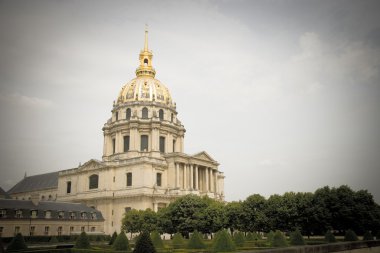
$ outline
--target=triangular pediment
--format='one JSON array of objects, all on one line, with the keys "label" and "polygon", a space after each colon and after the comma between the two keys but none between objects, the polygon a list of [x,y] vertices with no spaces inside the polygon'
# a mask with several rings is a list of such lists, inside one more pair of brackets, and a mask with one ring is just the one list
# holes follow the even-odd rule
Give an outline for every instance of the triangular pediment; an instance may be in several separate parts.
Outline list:
[{"label": "triangular pediment", "polygon": [[201,152],[200,152],[192,156],[192,157],[208,161],[212,162],[216,162],[207,152],[203,151]]},{"label": "triangular pediment", "polygon": [[80,166],[79,167],[80,170],[82,171],[86,171],[95,170],[105,167],[105,165],[100,161],[93,159],[92,159],[88,161],[87,162]]}]

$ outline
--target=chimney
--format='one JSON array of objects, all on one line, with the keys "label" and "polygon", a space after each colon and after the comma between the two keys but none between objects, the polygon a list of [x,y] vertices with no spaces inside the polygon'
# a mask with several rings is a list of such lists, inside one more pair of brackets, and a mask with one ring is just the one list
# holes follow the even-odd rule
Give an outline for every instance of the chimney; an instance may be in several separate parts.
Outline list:
[{"label": "chimney", "polygon": [[37,206],[39,202],[39,194],[37,193],[32,193],[31,196],[31,200],[34,205]]}]

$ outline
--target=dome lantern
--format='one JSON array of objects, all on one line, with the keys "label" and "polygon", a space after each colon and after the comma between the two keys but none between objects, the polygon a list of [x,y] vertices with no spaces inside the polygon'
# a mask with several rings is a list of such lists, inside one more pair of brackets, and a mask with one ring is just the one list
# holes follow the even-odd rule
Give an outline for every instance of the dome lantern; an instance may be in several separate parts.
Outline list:
[{"label": "dome lantern", "polygon": [[138,68],[136,70],[136,75],[137,77],[141,76],[145,76],[154,78],[156,73],[154,68],[152,66],[152,60],[153,56],[152,52],[148,49],[148,31],[147,26],[145,30],[145,35],[144,48],[140,53],[139,58],[140,64]]}]

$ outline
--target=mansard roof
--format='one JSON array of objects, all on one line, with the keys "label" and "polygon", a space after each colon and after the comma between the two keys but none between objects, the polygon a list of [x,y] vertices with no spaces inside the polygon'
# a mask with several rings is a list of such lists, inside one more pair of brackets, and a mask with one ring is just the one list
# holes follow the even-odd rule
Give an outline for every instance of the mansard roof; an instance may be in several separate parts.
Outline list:
[{"label": "mansard roof", "polygon": [[[58,202],[52,201],[40,201],[35,206],[31,200],[26,200],[4,199],[0,199],[0,209],[5,210],[23,210],[23,218],[29,218],[31,210],[35,210],[39,211],[39,218],[43,218],[43,211],[51,211],[53,220],[57,215],[58,217],[58,212],[65,211],[65,217],[69,217],[69,212],[77,212],[83,213],[81,212],[90,213],[96,213],[96,220],[103,220],[101,212],[93,208],[86,206],[85,204],[79,203]],[[93,219],[92,217],[88,216],[87,219]],[[8,216],[8,218],[13,218],[13,214],[12,216]]]},{"label": "mansard roof", "polygon": [[53,188],[57,188],[58,186],[58,176],[59,172],[50,172],[52,173],[48,173],[37,175],[25,177],[8,191],[8,194],[20,193],[25,192],[48,189]]}]

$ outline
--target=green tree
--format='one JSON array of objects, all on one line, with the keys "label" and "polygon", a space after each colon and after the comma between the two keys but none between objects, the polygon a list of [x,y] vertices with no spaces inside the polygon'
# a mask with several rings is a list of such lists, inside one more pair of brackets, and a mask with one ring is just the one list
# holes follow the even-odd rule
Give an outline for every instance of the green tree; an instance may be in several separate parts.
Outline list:
[{"label": "green tree", "polygon": [[290,236],[290,241],[291,245],[305,245],[305,242],[303,237],[301,233],[297,228],[296,230],[291,233]]},{"label": "green tree", "polygon": [[265,213],[266,199],[262,196],[258,194],[255,194],[248,197],[242,204],[243,217],[242,224],[242,230],[248,232],[259,231],[263,231],[267,229],[268,225],[268,219]]},{"label": "green tree", "polygon": [[222,229],[224,226],[226,222],[226,218],[224,210],[224,206],[222,203],[211,200],[206,208],[197,212],[196,215],[198,218],[197,230],[203,233],[204,234],[211,234],[216,232]]},{"label": "green tree", "polygon": [[157,215],[157,231],[161,233],[165,233],[172,234],[176,233],[176,231],[173,226],[170,214],[168,208],[162,208],[158,210]]},{"label": "green tree", "polygon": [[363,236],[363,241],[372,240],[374,240],[374,238],[371,232],[370,231],[366,231]]},{"label": "green tree", "polygon": [[243,222],[244,214],[243,208],[242,206],[242,202],[238,201],[240,202],[231,202],[227,203],[225,207],[224,206],[226,220],[225,221],[225,228],[229,228],[232,234],[233,234],[235,230],[242,230],[243,225],[244,221]]},{"label": "green tree", "polygon": [[153,244],[148,231],[143,231],[137,238],[137,239],[133,253],[156,253],[156,250]]},{"label": "green tree", "polygon": [[246,235],[246,240],[248,241],[252,241],[256,240],[254,233],[250,232],[249,231]]},{"label": "green tree", "polygon": [[75,245],[75,248],[82,249],[88,249],[90,248],[90,244],[89,239],[86,233],[84,232],[82,232],[78,238]]},{"label": "green tree", "polygon": [[157,231],[153,231],[150,236],[151,236],[151,239],[156,249],[160,248],[164,248],[164,245],[160,235]]},{"label": "green tree", "polygon": [[275,233],[271,230],[272,231],[270,231],[266,234],[266,238],[270,245],[271,244],[272,244],[274,236]]},{"label": "green tree", "polygon": [[202,239],[202,237],[199,232],[195,230],[191,235],[189,239],[188,246],[189,249],[205,249],[206,247]]},{"label": "green tree", "polygon": [[208,203],[207,199],[203,198],[193,195],[187,195],[177,199],[173,202],[169,204],[168,209],[168,214],[171,220],[172,225],[174,229],[187,237],[189,233],[194,231],[200,226],[200,222],[199,218],[204,210],[208,207]]},{"label": "green tree", "polygon": [[236,232],[233,236],[233,240],[236,246],[239,247],[243,247],[245,242],[245,237],[243,233],[239,231],[240,232]]},{"label": "green tree", "polygon": [[325,241],[329,243],[333,243],[336,242],[336,239],[332,232],[329,230],[328,230],[325,235]]},{"label": "green tree", "polygon": [[59,242],[56,236],[52,236],[49,241],[49,243],[58,243]]},{"label": "green tree", "polygon": [[356,234],[353,230],[349,229],[350,230],[347,230],[345,234],[344,241],[357,241],[358,239],[357,235]]},{"label": "green tree", "polygon": [[124,232],[122,230],[119,235],[116,238],[112,246],[113,249],[117,251],[120,251],[125,250],[125,251],[129,249],[129,242]]},{"label": "green tree", "polygon": [[174,249],[180,249],[184,248],[184,239],[180,233],[175,233],[172,239],[172,245]]},{"label": "green tree", "polygon": [[273,236],[273,238],[271,244],[272,247],[283,247],[287,246],[285,235],[281,231],[277,230],[276,231]]},{"label": "green tree", "polygon": [[13,251],[23,250],[27,249],[27,246],[25,242],[24,238],[21,233],[18,233],[12,240],[9,245],[8,244],[7,251],[15,250]]},{"label": "green tree", "polygon": [[112,236],[109,242],[109,245],[112,245],[117,237],[118,236],[116,230],[112,235]]},{"label": "green tree", "polygon": [[224,229],[218,232],[217,232],[213,241],[212,248],[214,252],[228,252],[235,251],[236,248],[234,243],[229,233]]}]

